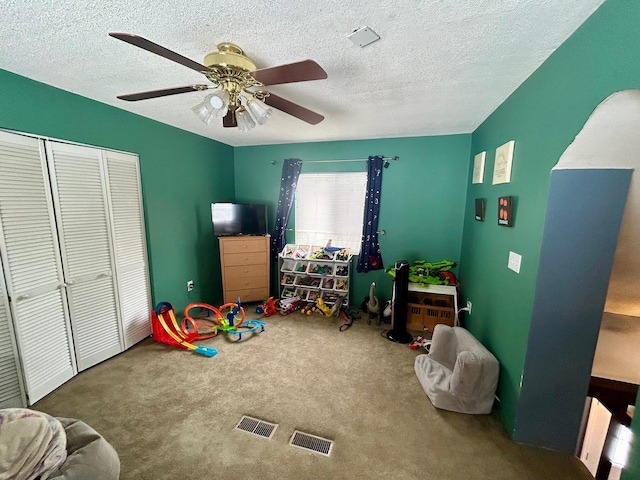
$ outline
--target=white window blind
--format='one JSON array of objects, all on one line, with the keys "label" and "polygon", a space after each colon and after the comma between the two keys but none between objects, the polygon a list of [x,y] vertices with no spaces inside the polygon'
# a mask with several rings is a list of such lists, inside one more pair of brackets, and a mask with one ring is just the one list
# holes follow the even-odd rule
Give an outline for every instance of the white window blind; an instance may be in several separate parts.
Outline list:
[{"label": "white window blind", "polygon": [[348,173],[320,173],[300,174],[295,197],[295,240],[297,244],[324,246],[330,238],[333,246],[338,247],[350,248],[352,254],[358,254],[360,249],[367,178],[366,172],[350,172]]}]

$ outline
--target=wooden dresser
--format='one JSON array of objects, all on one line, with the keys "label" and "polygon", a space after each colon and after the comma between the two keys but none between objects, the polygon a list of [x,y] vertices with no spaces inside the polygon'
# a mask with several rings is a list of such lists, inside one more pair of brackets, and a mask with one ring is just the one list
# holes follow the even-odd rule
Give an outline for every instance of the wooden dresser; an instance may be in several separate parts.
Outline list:
[{"label": "wooden dresser", "polygon": [[270,235],[265,236],[219,236],[219,242],[224,303],[237,302],[239,296],[242,302],[261,301],[269,297]]}]

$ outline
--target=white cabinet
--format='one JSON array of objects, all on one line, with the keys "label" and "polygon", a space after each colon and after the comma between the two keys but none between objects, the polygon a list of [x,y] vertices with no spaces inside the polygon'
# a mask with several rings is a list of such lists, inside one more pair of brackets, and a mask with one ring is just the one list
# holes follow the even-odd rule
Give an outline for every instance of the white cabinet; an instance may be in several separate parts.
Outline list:
[{"label": "white cabinet", "polygon": [[279,257],[280,298],[288,298],[297,297],[304,301],[313,302],[320,297],[329,305],[334,304],[338,295],[349,303],[351,264],[352,256],[347,249],[329,253],[325,253],[322,247],[316,246],[292,245],[286,245]]},{"label": "white cabinet", "polygon": [[[32,404],[81,371],[118,353],[150,334],[150,299],[139,179],[136,156],[4,132],[0,132],[0,252],[6,284],[0,291],[0,344],[2,340],[2,294],[8,298],[19,363],[28,404]],[[133,171],[116,172],[118,155],[124,156],[127,165],[135,165]],[[16,383],[0,373],[0,392]]]}]

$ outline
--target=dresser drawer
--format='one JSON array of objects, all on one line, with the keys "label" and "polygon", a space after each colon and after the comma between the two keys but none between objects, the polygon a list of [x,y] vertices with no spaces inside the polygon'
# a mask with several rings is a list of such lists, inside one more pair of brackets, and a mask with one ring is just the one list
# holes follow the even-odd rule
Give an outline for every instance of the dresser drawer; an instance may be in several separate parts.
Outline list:
[{"label": "dresser drawer", "polygon": [[268,284],[268,275],[260,276],[246,277],[248,276],[234,277],[230,278],[225,276],[224,280],[226,289],[228,290],[249,289],[267,286]]},{"label": "dresser drawer", "polygon": [[231,266],[256,265],[267,265],[266,253],[246,253],[226,254],[224,258],[224,265],[225,269]]},{"label": "dresser drawer", "polygon": [[268,248],[268,237],[233,237],[235,238],[222,239],[221,244],[223,249],[223,253],[225,256],[229,254],[235,254],[249,252],[267,252]]},{"label": "dresser drawer", "polygon": [[238,279],[250,277],[268,276],[268,270],[267,266],[264,262],[260,264],[253,264],[234,266],[227,266],[224,271],[224,277],[227,282],[233,279]]},{"label": "dresser drawer", "polygon": [[262,301],[269,297],[270,255],[270,235],[262,236],[219,237],[220,262],[222,277],[223,297],[224,303],[237,302],[239,296],[242,302],[249,302]]},{"label": "dresser drawer", "polygon": [[238,297],[240,297],[241,303],[261,301],[266,300],[269,296],[268,286],[265,286],[261,288],[241,289],[235,290],[225,290],[224,295],[223,303],[235,303],[238,301]]}]

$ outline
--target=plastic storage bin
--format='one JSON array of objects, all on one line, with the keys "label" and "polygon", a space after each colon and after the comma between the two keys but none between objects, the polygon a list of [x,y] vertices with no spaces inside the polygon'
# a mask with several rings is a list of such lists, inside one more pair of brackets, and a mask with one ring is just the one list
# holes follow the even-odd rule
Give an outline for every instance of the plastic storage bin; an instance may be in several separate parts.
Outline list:
[{"label": "plastic storage bin", "polygon": [[333,265],[332,263],[314,262],[310,261],[308,265],[307,274],[315,276],[332,276],[334,272]]}]

